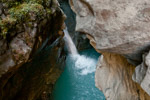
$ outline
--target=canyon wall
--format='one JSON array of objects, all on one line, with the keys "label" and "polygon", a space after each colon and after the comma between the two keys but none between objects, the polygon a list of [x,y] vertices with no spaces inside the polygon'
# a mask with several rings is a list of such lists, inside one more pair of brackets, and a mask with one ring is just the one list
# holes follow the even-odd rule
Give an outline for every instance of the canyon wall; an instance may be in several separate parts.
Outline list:
[{"label": "canyon wall", "polygon": [[150,59],[148,53],[150,49],[150,27],[149,29],[150,23],[149,24],[150,16],[149,12],[150,8],[150,1],[146,0],[88,0],[70,0],[70,4],[72,9],[76,14],[76,31],[78,31],[86,34],[90,41],[91,45],[95,48],[97,52],[101,53],[102,55],[99,60],[95,76],[96,85],[99,89],[103,91],[104,94],[108,100],[150,100],[149,66]]},{"label": "canyon wall", "polygon": [[60,9],[56,0],[0,0],[0,100],[46,100],[50,98],[53,87],[57,79],[60,75],[64,68],[64,64],[66,55],[64,48],[63,33],[65,16]]},{"label": "canyon wall", "polygon": [[81,33],[82,32],[79,32],[75,31],[76,23],[76,14],[72,11],[70,6],[69,4],[69,0],[58,0],[58,1],[60,5],[60,7],[66,16],[67,17],[65,21],[65,23],[67,27],[68,31],[74,42],[78,50],[82,50],[86,49],[91,48],[91,45],[89,43],[89,39],[87,39],[86,35]]},{"label": "canyon wall", "polygon": [[139,85],[135,83],[132,79],[132,75],[134,71],[135,67],[127,62],[126,58],[120,55],[111,53],[101,53],[103,54],[99,59],[99,61],[96,69],[95,78],[96,87],[98,87],[104,94],[107,100],[149,100],[149,95],[141,89]]}]

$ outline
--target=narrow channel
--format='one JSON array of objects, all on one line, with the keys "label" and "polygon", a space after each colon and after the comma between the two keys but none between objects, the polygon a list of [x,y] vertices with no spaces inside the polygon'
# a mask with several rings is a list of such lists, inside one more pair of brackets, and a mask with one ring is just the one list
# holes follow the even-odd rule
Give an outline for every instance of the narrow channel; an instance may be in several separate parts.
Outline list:
[{"label": "narrow channel", "polygon": [[64,29],[66,44],[68,47],[68,49],[70,52],[67,57],[66,62],[66,66],[64,71],[60,77],[57,81],[53,92],[53,100],[105,100],[105,98],[102,92],[98,90],[95,86],[95,71],[98,58],[100,55],[93,49],[89,49],[79,52],[79,54],[77,53],[75,49],[76,49],[68,33],[67,28],[65,31]]}]

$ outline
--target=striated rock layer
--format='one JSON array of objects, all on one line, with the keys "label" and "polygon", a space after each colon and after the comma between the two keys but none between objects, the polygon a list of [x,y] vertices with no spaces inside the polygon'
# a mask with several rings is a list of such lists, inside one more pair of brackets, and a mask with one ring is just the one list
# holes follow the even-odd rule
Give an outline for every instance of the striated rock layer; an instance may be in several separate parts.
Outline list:
[{"label": "striated rock layer", "polygon": [[[150,0],[70,0],[70,4],[72,9],[76,14],[76,22],[77,20],[76,30],[87,34],[87,36],[90,40],[91,45],[100,53],[103,55],[103,60],[101,60],[101,68],[99,64],[96,73],[96,81],[97,87],[103,91],[105,95],[108,100],[139,100],[137,99],[146,100],[150,100],[149,77],[149,55],[145,54],[150,50],[150,27],[149,29],[150,23],[149,24],[150,16],[149,12],[150,8]],[[140,84],[139,87],[136,82]],[[133,74],[133,80],[131,79]],[[136,70],[135,69],[137,65]],[[134,71],[135,70],[135,74]]]},{"label": "striated rock layer", "polygon": [[95,79],[96,85],[104,94],[107,100],[149,100],[150,98],[150,97],[147,93],[143,91],[137,83],[133,82],[132,77],[131,77],[134,71],[135,67],[127,62],[127,61],[124,57],[117,54],[109,53],[103,53],[103,55],[99,58],[99,62],[97,65],[95,76]]},{"label": "striated rock layer", "polygon": [[56,0],[1,0],[0,3],[0,100],[34,100],[38,99],[47,100],[51,96],[51,92],[56,81],[59,76],[64,68],[64,63],[66,54],[64,50],[63,31],[64,25],[63,27],[65,17],[61,10],[59,9],[58,4]]}]

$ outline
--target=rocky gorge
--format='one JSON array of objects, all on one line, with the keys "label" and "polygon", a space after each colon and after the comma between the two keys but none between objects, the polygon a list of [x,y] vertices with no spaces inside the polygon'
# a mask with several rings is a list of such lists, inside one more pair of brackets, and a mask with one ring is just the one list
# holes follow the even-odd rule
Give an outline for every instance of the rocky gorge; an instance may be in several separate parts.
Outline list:
[{"label": "rocky gorge", "polygon": [[150,41],[149,39],[150,35],[149,24],[149,16],[150,18],[149,8],[150,2],[147,0],[89,0],[70,0],[70,3],[74,12],[76,12],[77,16],[76,20],[77,20],[76,30],[86,34],[89,39],[91,44],[98,52],[102,54],[99,60],[97,67],[95,76],[96,86],[101,90],[102,90],[107,100],[150,100],[149,77],[149,50],[150,44],[149,46]]},{"label": "rocky gorge", "polygon": [[[81,35],[77,32],[75,32],[75,15],[69,6],[69,3],[64,0],[64,2],[55,0],[22,0],[24,1],[16,0],[1,0],[0,3],[0,100],[44,100],[51,99],[51,95],[54,85],[56,81],[64,70],[65,66],[66,55],[67,53],[65,45],[63,29],[66,27],[64,23],[68,26],[69,31],[76,42],[78,49],[83,49],[91,47],[88,40],[84,34]],[[62,10],[60,7],[61,2],[67,6],[67,12]],[[65,23],[65,21],[67,13],[73,15],[68,17]],[[65,16],[64,12],[66,13]]]},{"label": "rocky gorge", "polygon": [[50,100],[54,86],[56,81],[64,70],[67,52],[64,39],[63,40],[64,34],[63,30],[66,26],[78,50],[85,50],[93,47],[97,52],[101,54],[98,61],[95,74],[95,84],[97,88],[103,92],[107,100],[150,100],[150,73],[149,75],[150,67],[150,38],[150,22],[149,24],[150,16],[150,1],[146,0],[57,0],[0,0],[0,100]]}]

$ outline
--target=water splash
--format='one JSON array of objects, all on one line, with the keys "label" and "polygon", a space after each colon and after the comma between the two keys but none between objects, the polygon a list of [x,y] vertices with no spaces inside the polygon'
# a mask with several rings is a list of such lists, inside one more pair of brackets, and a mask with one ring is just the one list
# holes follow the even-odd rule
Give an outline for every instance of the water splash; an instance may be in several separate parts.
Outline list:
[{"label": "water splash", "polygon": [[75,63],[74,62],[75,67],[79,72],[80,75],[85,75],[95,72],[96,68],[97,60],[86,56],[84,55],[73,55],[72,58]]},{"label": "water splash", "polygon": [[[68,32],[67,27],[64,31],[65,34],[64,39],[66,43],[66,45],[70,53],[70,57],[72,57],[69,59],[73,59],[71,60],[75,63],[73,63],[76,69],[79,70],[79,74],[82,75],[86,75],[90,73],[92,73],[96,70],[95,69],[97,61],[95,59],[88,57],[87,57],[84,55],[80,55],[77,50],[77,49],[70,36]],[[93,67],[94,65],[95,67]]]},{"label": "water splash", "polygon": [[94,76],[94,72],[96,68],[96,65],[99,55],[94,49],[87,49],[83,51],[80,52],[80,54],[78,53],[76,48],[66,28],[64,31],[65,35],[64,39],[67,47],[68,47],[69,55],[67,55],[66,60],[66,66],[64,71],[60,77],[57,81],[55,86],[53,94],[52,94],[54,99],[51,100],[105,100],[104,95],[95,87]]},{"label": "water splash", "polygon": [[[54,99],[51,100],[105,100],[105,99],[104,95],[100,92],[98,88],[95,87],[95,83],[94,79],[95,75],[93,71],[93,74],[92,71],[95,67],[96,62],[94,65],[93,63],[97,61],[99,56],[99,54],[93,49],[87,49],[80,52],[81,56],[77,56],[75,55],[69,54],[66,59],[66,66],[64,71],[60,77],[57,81],[55,86],[53,94],[54,94]],[[93,64],[94,66],[91,65]],[[90,70],[91,72],[88,71]],[[91,67],[91,71],[90,69]],[[87,68],[87,72],[86,70]],[[88,66],[90,67],[87,67]]]}]

